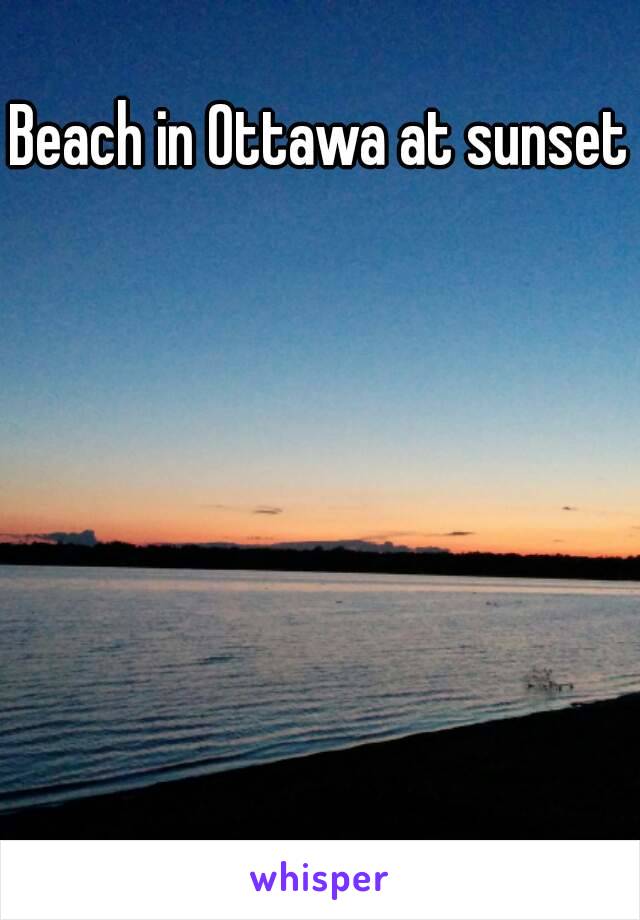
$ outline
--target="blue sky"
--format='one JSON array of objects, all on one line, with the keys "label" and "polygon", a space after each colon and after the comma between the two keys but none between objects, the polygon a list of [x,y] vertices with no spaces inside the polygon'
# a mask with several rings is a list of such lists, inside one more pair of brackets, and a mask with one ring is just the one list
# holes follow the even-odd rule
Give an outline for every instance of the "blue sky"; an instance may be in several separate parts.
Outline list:
[{"label": "blue sky", "polygon": [[[325,171],[211,170],[201,161],[193,172],[58,170],[0,171],[2,203],[0,387],[0,530],[29,532],[94,527],[100,536],[136,539],[326,539],[384,533],[472,530],[473,537],[451,548],[554,549],[562,539],[568,551],[639,551],[640,487],[636,484],[638,364],[638,195],[636,141],[640,20],[637,3],[575,3],[32,3],[13,4],[2,12],[5,50],[0,67],[5,98],[30,98],[43,121],[108,120],[114,96],[126,93],[150,137],[154,107],[167,105],[175,118],[194,122],[201,144],[206,103],[223,97],[253,113],[269,104],[284,121],[382,121],[391,133],[433,105],[453,127],[458,160],[447,171]],[[632,162],[623,170],[472,171],[463,164],[463,128],[469,121],[593,121],[602,106],[611,106],[627,127]],[[285,511],[258,526],[251,513],[215,511],[216,503],[243,510],[266,502]],[[581,511],[561,514],[564,503]]]}]

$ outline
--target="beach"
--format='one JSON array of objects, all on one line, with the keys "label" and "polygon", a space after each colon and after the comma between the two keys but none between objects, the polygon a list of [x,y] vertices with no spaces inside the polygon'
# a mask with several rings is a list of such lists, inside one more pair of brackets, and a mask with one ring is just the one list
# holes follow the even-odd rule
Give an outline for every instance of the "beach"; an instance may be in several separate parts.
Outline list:
[{"label": "beach", "polygon": [[568,708],[417,735],[187,779],[169,781],[130,791],[72,800],[57,805],[28,808],[0,815],[1,838],[206,838],[411,838],[442,839],[475,838],[637,838],[640,834],[640,770],[634,753],[640,717],[640,694],[633,693],[610,700],[573,705]]}]

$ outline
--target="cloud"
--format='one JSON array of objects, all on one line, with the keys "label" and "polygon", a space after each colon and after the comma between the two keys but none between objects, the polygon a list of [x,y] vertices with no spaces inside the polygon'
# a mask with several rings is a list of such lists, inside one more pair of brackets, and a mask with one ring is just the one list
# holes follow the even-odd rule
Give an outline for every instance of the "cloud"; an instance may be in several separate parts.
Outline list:
[{"label": "cloud", "polygon": [[475,535],[475,532],[471,531],[456,530],[447,532],[437,532],[439,533],[406,530],[408,531],[394,531],[363,536],[359,539],[363,541],[389,541],[399,538],[412,538],[453,537],[465,537]]},{"label": "cloud", "polygon": [[248,514],[273,515],[282,514],[285,510],[281,507],[269,505],[259,505],[254,507],[246,506],[229,505],[218,503],[211,503],[209,504],[202,504],[198,507],[204,509],[230,511]]},{"label": "cloud", "polygon": [[435,536],[440,537],[464,537],[473,535],[477,532],[458,530],[454,530],[447,532],[442,532],[426,534],[426,535],[431,537]]},{"label": "cloud", "polygon": [[14,540],[23,542],[42,541],[60,544],[71,544],[89,546],[95,546],[98,541],[95,532],[89,529],[81,532],[60,532],[38,533],[25,533],[21,534],[11,533],[0,534],[3,537],[10,537]]},{"label": "cloud", "polygon": [[389,541],[396,538],[405,537],[426,537],[431,535],[426,533],[417,531],[405,531],[391,531],[363,536],[356,538],[365,541]]},{"label": "cloud", "polygon": [[279,549],[289,549],[305,551],[320,549],[330,551],[339,549],[360,552],[393,553],[407,553],[411,552],[422,553],[448,553],[449,549],[433,546],[420,546],[413,549],[405,544],[396,544],[387,540],[381,543],[362,539],[346,539],[342,540],[320,540],[285,542],[271,544],[272,548]]},{"label": "cloud", "polygon": [[579,510],[576,506],[564,505],[561,510],[568,512],[576,512]]}]

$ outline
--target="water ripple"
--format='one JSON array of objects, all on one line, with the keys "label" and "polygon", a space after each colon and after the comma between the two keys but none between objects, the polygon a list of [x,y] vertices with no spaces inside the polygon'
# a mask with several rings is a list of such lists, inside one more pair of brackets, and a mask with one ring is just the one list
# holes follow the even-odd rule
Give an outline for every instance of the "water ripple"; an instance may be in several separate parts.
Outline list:
[{"label": "water ripple", "polygon": [[[628,584],[378,576],[16,568],[0,566],[0,808],[137,785],[494,718],[501,718],[640,688],[639,653],[640,587]],[[555,698],[528,690],[524,677],[534,665],[553,668],[559,680],[574,683],[574,690]]]}]

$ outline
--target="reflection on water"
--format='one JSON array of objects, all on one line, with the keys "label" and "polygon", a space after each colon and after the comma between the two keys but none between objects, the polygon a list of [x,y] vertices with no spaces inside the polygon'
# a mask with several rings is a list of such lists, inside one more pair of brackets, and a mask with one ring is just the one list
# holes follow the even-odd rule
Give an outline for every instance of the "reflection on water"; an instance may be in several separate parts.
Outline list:
[{"label": "reflection on water", "polygon": [[[408,576],[40,568],[0,566],[0,807],[181,776],[550,707],[640,689],[640,587],[636,584]],[[573,689],[554,694],[526,687],[532,667],[552,668],[556,681],[573,684]]]}]

